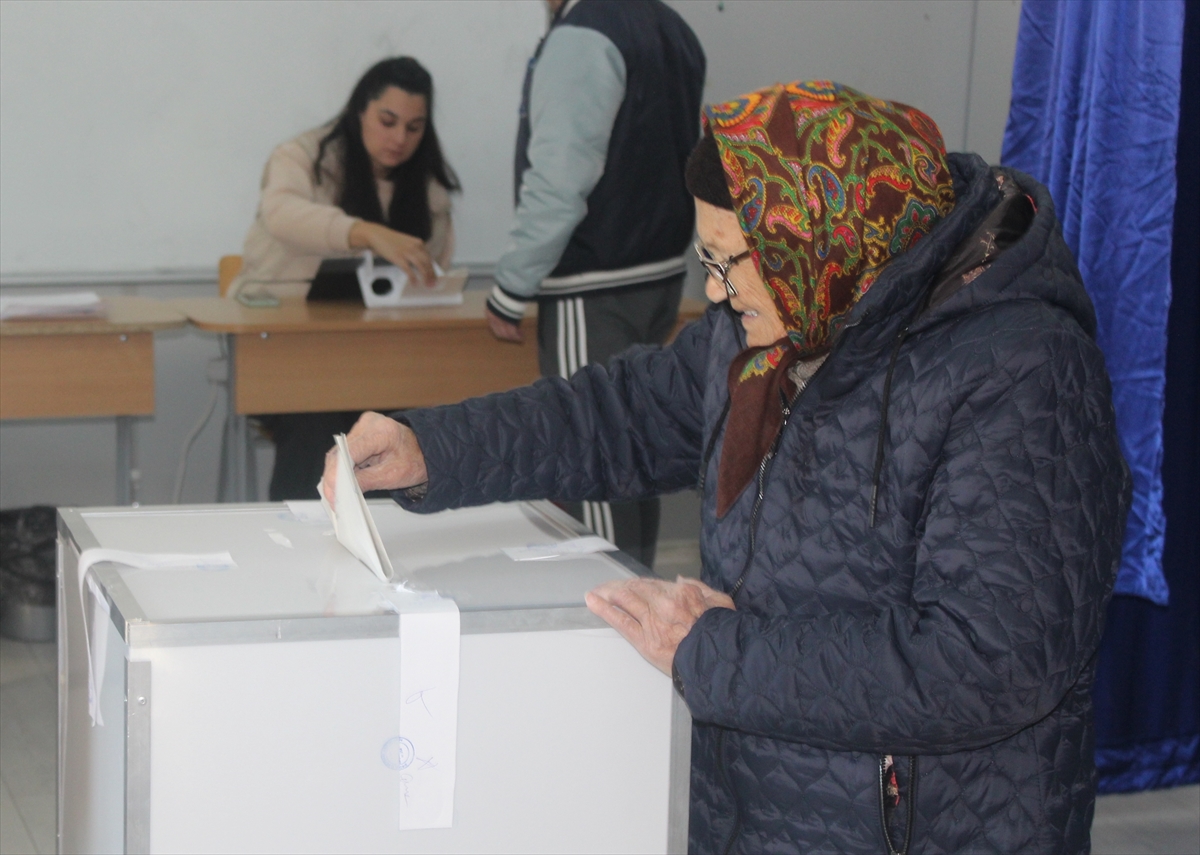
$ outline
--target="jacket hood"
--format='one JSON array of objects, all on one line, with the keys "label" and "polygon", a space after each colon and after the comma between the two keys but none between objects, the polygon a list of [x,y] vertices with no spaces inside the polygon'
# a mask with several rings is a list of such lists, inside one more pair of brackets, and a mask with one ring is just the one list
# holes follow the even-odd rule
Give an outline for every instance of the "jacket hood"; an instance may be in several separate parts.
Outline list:
[{"label": "jacket hood", "polygon": [[901,326],[909,326],[912,332],[999,303],[1018,300],[1041,300],[1070,314],[1090,337],[1096,337],[1096,319],[1093,305],[1085,290],[1073,256],[1062,237],[1051,196],[1044,186],[1028,175],[1014,170],[1004,170],[1033,201],[1037,212],[1027,231],[972,282],[965,284],[936,307],[922,312],[929,288],[946,262],[1002,199],[991,168],[978,155],[957,153],[947,156],[955,182],[956,204],[954,210],[933,228],[930,234],[889,266],[872,289],[862,299],[847,319],[847,328],[862,326],[859,345],[869,347],[877,337],[881,345]]}]

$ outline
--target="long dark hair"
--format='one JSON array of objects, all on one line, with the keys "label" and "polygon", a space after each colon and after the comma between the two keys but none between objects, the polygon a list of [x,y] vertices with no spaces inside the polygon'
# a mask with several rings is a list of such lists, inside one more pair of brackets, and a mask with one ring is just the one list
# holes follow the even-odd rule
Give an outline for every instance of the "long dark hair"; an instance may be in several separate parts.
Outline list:
[{"label": "long dark hair", "polygon": [[[415,58],[397,57],[380,61],[369,69],[358,82],[330,131],[320,142],[314,168],[316,183],[321,181],[321,164],[327,148],[334,141],[341,140],[343,184],[339,205],[346,213],[427,240],[432,232],[432,220],[428,202],[427,186],[430,176],[448,190],[461,189],[456,175],[444,159],[433,122],[433,88],[431,75]],[[363,144],[360,117],[368,105],[392,85],[410,94],[424,96],[427,110],[426,126],[422,140],[411,158],[391,169],[387,176],[394,188],[386,219],[380,204],[370,158]]]}]

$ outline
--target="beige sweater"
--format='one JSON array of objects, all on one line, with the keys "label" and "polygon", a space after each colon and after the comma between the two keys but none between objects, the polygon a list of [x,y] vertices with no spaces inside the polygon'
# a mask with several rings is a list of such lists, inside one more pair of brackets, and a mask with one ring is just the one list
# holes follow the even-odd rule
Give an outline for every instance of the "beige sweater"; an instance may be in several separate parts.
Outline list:
[{"label": "beige sweater", "polygon": [[[242,272],[232,283],[226,296],[233,297],[242,289],[268,292],[280,297],[305,296],[323,258],[355,255],[349,244],[349,231],[358,218],[347,215],[336,203],[342,188],[340,160],[336,145],[330,145],[322,162],[322,181],[315,183],[313,168],[320,140],[331,128],[327,125],[308,131],[274,149],[262,174],[260,206],[244,243]],[[455,246],[448,191],[431,178],[428,193],[433,228],[427,246],[433,259],[444,269],[449,268]],[[394,186],[387,179],[376,182],[382,209],[388,210]]]}]

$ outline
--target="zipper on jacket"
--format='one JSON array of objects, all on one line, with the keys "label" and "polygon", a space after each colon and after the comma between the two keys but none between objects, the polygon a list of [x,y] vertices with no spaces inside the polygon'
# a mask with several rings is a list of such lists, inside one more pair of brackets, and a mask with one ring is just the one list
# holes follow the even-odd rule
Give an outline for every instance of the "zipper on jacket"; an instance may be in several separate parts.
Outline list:
[{"label": "zipper on jacket", "polygon": [[909,777],[908,784],[909,788],[903,849],[897,850],[893,844],[888,825],[888,819],[885,804],[885,796],[886,756],[881,755],[879,759],[879,773],[878,777],[880,818],[881,828],[885,844],[887,855],[907,855],[909,850],[915,813],[915,806],[917,790],[917,757],[914,755],[909,757]]},{"label": "zipper on jacket", "polygon": [[769,450],[760,463],[757,478],[757,492],[752,511],[748,551],[742,571],[728,594],[734,599],[743,586],[756,548],[756,533],[759,514],[764,500],[766,476],[780,444],[790,416],[793,400],[789,403],[785,401],[782,405],[782,422]]},{"label": "zipper on jacket", "polygon": [[[791,412],[791,407],[799,396],[799,391],[792,402],[783,402],[782,407],[783,420],[772,445],[760,463],[757,479],[757,493],[752,513],[750,528],[750,539],[746,561],[740,575],[730,592],[730,597],[735,598],[738,592],[742,588],[754,554],[757,522],[764,495],[766,474],[779,446]],[[732,785],[725,757],[725,729],[718,734],[718,761],[725,784],[728,788],[734,803],[734,821],[729,837],[721,851],[727,855],[731,852],[740,830],[741,814],[736,791]]]},{"label": "zipper on jacket", "polygon": [[715,446],[731,407],[731,397],[727,397],[725,404],[719,417],[715,424],[714,428],[702,458],[698,481],[695,489],[702,497],[708,467],[715,450]]},{"label": "zipper on jacket", "polygon": [[890,357],[884,385],[881,416],[877,440],[869,504],[869,512],[868,527],[873,528],[875,524],[879,484],[882,468],[888,419],[888,413],[893,375],[898,354],[909,330],[907,323],[899,332]]}]

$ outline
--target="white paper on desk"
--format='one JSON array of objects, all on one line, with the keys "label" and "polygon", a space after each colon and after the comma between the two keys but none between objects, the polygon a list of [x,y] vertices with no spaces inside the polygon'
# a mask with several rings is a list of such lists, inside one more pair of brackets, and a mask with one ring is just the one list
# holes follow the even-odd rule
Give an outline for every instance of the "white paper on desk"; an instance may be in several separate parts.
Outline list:
[{"label": "white paper on desk", "polygon": [[335,504],[330,505],[320,484],[318,488],[322,503],[333,524],[336,537],[343,546],[370,569],[382,581],[392,581],[394,570],[354,474],[355,468],[349,453],[345,434],[339,434],[334,437],[337,457]]},{"label": "white paper on desk", "polygon": [[[108,548],[91,548],[83,551],[79,557],[77,572],[83,620],[85,646],[88,664],[88,699],[89,713],[93,725],[104,725],[100,707],[100,695],[106,669],[107,625],[111,612],[110,605],[91,570],[96,563],[111,562],[139,569],[188,569],[223,570],[235,568],[236,564],[229,552],[200,554],[192,553],[140,553]],[[88,611],[85,584],[92,596],[91,629],[88,628]]]},{"label": "white paper on desk", "polygon": [[104,314],[104,303],[95,291],[52,294],[17,295],[0,297],[0,320],[72,317],[96,317]]},{"label": "white paper on desk", "polygon": [[470,271],[465,268],[456,268],[444,273],[435,267],[438,277],[433,286],[427,286],[408,281],[400,294],[398,305],[402,307],[425,307],[462,305],[464,301],[463,291]]}]

